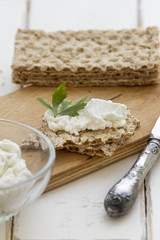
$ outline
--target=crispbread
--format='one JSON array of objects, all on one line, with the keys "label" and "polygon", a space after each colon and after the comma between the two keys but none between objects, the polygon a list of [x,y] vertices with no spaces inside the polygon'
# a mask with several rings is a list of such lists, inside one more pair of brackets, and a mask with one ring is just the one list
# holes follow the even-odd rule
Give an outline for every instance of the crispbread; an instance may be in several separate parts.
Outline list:
[{"label": "crispbread", "polygon": [[151,84],[157,82],[159,72],[158,68],[159,64],[159,33],[157,27],[150,27],[146,29],[126,29],[117,31],[111,30],[101,31],[103,30],[73,31],[63,31],[48,33],[38,30],[18,30],[15,43],[15,51],[12,65],[13,73],[12,77],[14,83],[39,85],[42,86],[57,86],[62,82],[66,82],[68,86],[93,86],[140,85]]},{"label": "crispbread", "polygon": [[79,132],[79,135],[70,134],[70,133],[64,131],[60,131],[54,132],[50,129],[49,129],[47,121],[43,117],[42,120],[42,126],[41,130],[51,141],[56,149],[66,149],[73,152],[78,152],[82,154],[85,154],[93,156],[93,155],[104,156],[111,156],[114,152],[116,150],[130,137],[133,135],[138,125],[138,120],[135,118],[130,114],[128,114],[128,115],[125,127],[115,128],[108,128],[101,130],[87,130]]},{"label": "crispbread", "polygon": [[73,146],[65,146],[64,149],[65,149],[72,152],[77,152],[81,154],[85,154],[91,156],[108,156],[108,157],[112,156],[115,151],[125,142],[124,139],[122,140],[118,143],[107,143],[103,145],[97,145],[96,147],[88,146],[89,147],[83,146],[79,147]]}]

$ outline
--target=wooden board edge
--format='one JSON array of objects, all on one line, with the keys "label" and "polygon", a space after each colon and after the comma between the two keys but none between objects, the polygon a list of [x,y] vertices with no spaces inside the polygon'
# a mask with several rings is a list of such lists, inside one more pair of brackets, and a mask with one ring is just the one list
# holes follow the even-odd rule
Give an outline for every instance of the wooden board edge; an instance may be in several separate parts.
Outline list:
[{"label": "wooden board edge", "polygon": [[[139,151],[138,149],[142,146],[145,146],[146,142],[147,144],[148,136],[145,136],[145,137],[139,140],[133,144],[134,143],[132,143],[125,145],[118,149],[114,155],[110,157],[93,157],[88,160],[85,162],[85,166],[88,167],[93,165],[93,160],[95,165],[95,162],[97,162],[97,164],[104,161],[105,163],[109,162],[113,163],[119,160],[119,158],[122,159],[122,158],[130,155]],[[53,174],[51,178],[51,181],[53,177],[55,179],[62,175],[68,173],[68,170],[64,170],[63,172]],[[84,169],[84,163],[82,162],[78,167]],[[75,168],[76,170],[77,168],[77,166],[76,166],[71,169],[73,172]],[[127,152],[126,150],[127,148]]]},{"label": "wooden board edge", "polygon": [[140,151],[145,147],[146,143],[146,141],[143,141],[143,142],[134,148],[130,146],[130,147],[127,152],[125,152],[123,156],[120,158],[119,159],[119,155],[115,155],[113,159],[113,157],[107,159],[107,162],[106,159],[101,158],[101,160],[95,164],[91,166],[90,164],[85,165],[85,168],[81,166],[77,169],[77,167],[70,172],[66,172],[59,174],[60,175],[54,178],[54,176],[52,177],[45,190],[44,193],[48,192],[63,185],[73,181],[80,178],[81,177],[88,175],[88,174],[100,169],[118,161],[122,159],[123,158],[127,157]]}]

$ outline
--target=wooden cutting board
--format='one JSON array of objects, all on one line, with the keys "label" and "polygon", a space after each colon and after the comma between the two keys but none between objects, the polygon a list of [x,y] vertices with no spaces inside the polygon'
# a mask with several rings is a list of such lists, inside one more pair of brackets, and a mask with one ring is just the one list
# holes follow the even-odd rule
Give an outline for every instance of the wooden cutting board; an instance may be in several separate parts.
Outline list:
[{"label": "wooden cutting board", "polygon": [[[160,85],[153,85],[155,86],[135,87],[107,87],[67,88],[68,94],[68,98],[74,101],[88,95],[88,99],[93,98],[111,99],[115,102],[118,102],[126,104],[134,116],[140,120],[140,128],[137,130],[135,135],[121,148],[111,157],[91,157],[84,155],[62,151],[57,151],[57,155],[51,179],[46,189],[48,191],[101,168],[117,161],[143,149],[146,143],[152,128],[160,113]],[[51,104],[51,97],[55,89],[56,88],[38,87],[26,87],[28,88],[21,89],[8,95],[0,97],[0,118],[13,120],[24,123],[36,128],[41,128],[41,117],[46,109],[36,100],[36,96],[41,97]]]}]

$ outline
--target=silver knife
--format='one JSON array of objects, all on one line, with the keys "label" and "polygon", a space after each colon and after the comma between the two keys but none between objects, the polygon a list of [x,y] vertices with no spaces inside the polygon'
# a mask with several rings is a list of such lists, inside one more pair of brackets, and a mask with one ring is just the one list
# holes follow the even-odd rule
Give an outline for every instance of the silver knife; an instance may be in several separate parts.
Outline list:
[{"label": "silver knife", "polygon": [[123,178],[118,181],[110,190],[106,196],[104,202],[104,206],[106,211],[110,217],[115,217],[120,216],[126,214],[133,204],[137,196],[144,179],[151,168],[152,166],[155,162],[160,152],[160,117],[159,117],[152,130],[147,145],[136,161],[134,165],[132,167]]}]

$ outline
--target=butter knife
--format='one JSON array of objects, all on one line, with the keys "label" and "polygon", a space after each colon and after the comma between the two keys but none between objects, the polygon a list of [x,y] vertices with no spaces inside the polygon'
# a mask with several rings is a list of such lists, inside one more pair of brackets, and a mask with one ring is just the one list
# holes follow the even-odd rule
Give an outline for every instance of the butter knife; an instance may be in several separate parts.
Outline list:
[{"label": "butter knife", "polygon": [[110,217],[115,217],[123,215],[127,213],[128,211],[132,206],[135,201],[141,186],[147,174],[157,159],[159,155],[160,151],[160,117],[159,117],[152,130],[147,145],[134,164],[131,169],[127,172],[125,176],[118,181],[110,190],[106,196],[104,202],[104,206],[106,211]]}]

